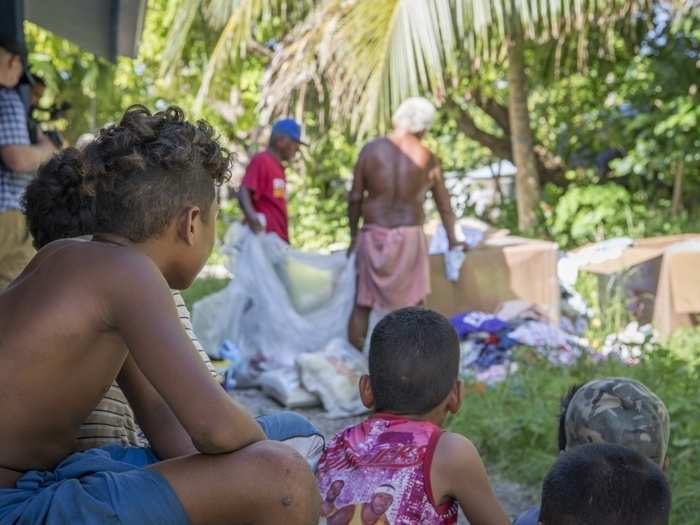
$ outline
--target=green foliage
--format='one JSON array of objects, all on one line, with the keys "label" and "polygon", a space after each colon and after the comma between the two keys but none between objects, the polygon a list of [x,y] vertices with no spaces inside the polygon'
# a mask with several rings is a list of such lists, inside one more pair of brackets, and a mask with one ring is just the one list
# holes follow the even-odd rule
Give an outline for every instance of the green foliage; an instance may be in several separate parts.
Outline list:
[{"label": "green foliage", "polygon": [[293,169],[288,170],[290,193],[289,199],[290,229],[291,239],[294,245],[311,251],[342,249],[349,245],[349,233],[346,212],[346,197],[352,174],[351,169],[356,159],[358,151],[340,132],[332,131],[313,141],[310,147],[302,150],[302,160],[296,163]]},{"label": "green foliage", "polygon": [[697,495],[700,490],[700,480],[697,475],[700,464],[700,398],[697,394],[696,384],[700,376],[696,361],[700,355],[700,330],[678,334],[667,346],[659,347],[636,366],[629,367],[613,362],[598,364],[583,362],[570,369],[554,367],[542,360],[523,364],[517,374],[500,384],[479,394],[477,389],[471,389],[459,414],[453,418],[450,424],[452,430],[462,433],[474,441],[486,462],[494,465],[509,478],[526,484],[536,490],[558,454],[557,438],[558,430],[559,400],[572,385],[583,383],[594,378],[610,376],[624,376],[640,380],[664,400],[670,412],[672,426],[669,453],[671,464],[669,476],[673,491],[673,525],[700,524]]},{"label": "green foliage", "polygon": [[545,220],[549,234],[555,240],[564,248],[571,248],[617,236],[628,236],[636,238],[683,233],[697,231],[700,224],[700,216],[695,213],[683,212],[672,216],[670,202],[662,199],[650,204],[643,192],[631,193],[628,189],[614,182],[609,182],[604,184],[572,185],[560,197],[556,198],[553,211]]},{"label": "green foliage", "polygon": [[200,278],[196,279],[190,288],[182,292],[183,297],[187,306],[191,310],[194,303],[207,296],[217,292],[224,288],[229,283],[230,279],[224,278],[208,277],[206,278]]},{"label": "green foliage", "polygon": [[602,185],[580,186],[571,186],[556,204],[551,231],[557,240],[565,247],[574,246],[593,241],[600,241],[611,236],[626,235],[632,228],[633,217],[637,214],[643,214],[646,209],[642,206],[633,206],[631,195],[622,187],[613,183]]}]

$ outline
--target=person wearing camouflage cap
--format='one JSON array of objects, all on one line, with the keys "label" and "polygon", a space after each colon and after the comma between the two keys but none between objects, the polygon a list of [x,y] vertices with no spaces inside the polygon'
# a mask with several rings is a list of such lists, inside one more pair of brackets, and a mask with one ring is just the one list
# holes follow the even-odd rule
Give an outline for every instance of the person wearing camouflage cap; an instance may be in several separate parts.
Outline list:
[{"label": "person wearing camouflage cap", "polygon": [[[641,383],[632,379],[616,377],[593,380],[581,386],[572,387],[562,401],[559,430],[559,448],[561,452],[590,443],[608,443],[621,445],[632,449],[657,464],[664,470],[667,466],[667,453],[670,435],[670,421],[667,409],[662,400]],[[538,525],[539,507],[533,507],[516,519],[513,525]]]},{"label": "person wearing camouflage cap", "polygon": [[662,400],[641,383],[632,379],[620,378],[606,378],[589,382],[574,392],[564,415],[564,427],[566,439],[565,450],[584,444],[600,442],[619,444],[635,450],[664,468],[670,435],[670,424],[668,412]]}]

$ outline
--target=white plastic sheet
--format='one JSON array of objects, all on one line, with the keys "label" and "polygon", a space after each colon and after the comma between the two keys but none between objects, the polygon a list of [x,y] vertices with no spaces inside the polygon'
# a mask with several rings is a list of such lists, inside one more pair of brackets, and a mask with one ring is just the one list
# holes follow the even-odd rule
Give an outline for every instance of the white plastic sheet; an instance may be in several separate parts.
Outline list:
[{"label": "white plastic sheet", "polygon": [[299,357],[297,361],[302,384],[309,391],[317,395],[321,400],[329,418],[340,418],[360,415],[366,413],[367,409],[362,403],[359,393],[359,381],[361,376],[368,373],[368,366],[365,354],[361,354],[345,340],[338,338],[330,342],[322,352],[313,354],[306,354]]},{"label": "white plastic sheet", "polygon": [[193,322],[195,330],[208,353],[216,356],[223,341],[228,339],[237,345],[252,369],[261,371],[295,367],[296,358],[301,354],[320,351],[333,339],[347,337],[347,323],[353,306],[356,280],[354,256],[348,258],[344,252],[330,255],[307,253],[293,249],[274,234],[256,235],[240,224],[234,224],[229,230],[223,250],[228,259],[226,265],[234,277],[225,289],[196,303],[193,309]]}]

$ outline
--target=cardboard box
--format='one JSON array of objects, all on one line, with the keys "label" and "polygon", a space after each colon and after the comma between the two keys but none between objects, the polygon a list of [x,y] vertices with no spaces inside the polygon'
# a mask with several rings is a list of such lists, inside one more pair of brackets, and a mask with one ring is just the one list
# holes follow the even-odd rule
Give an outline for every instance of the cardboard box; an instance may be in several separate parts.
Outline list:
[{"label": "cardboard box", "polygon": [[518,299],[525,300],[540,307],[557,324],[560,312],[560,294],[557,276],[557,244],[550,242],[527,239],[493,231],[488,233],[484,244],[467,252],[458,282],[450,282],[445,278],[444,259],[443,255],[430,255],[430,266],[432,293],[427,297],[426,305],[448,317],[466,311],[475,310],[494,312],[502,302]]},{"label": "cardboard box", "polygon": [[700,267],[700,234],[686,234],[642,239],[637,241],[623,252],[619,257],[600,263],[584,266],[581,270],[598,275],[602,298],[610,295],[612,290],[621,288],[629,304],[640,306],[631,310],[641,323],[651,322],[661,335],[667,337],[676,330],[696,325],[700,316],[700,279],[696,273]]}]

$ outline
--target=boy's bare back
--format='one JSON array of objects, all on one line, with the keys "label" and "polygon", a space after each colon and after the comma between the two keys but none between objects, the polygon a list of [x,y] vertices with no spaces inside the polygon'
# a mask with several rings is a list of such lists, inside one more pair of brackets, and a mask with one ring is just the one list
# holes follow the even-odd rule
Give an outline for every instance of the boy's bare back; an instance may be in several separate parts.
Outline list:
[{"label": "boy's bare back", "polygon": [[110,297],[118,287],[126,284],[124,278],[128,272],[143,272],[149,262],[145,256],[129,252],[123,248],[101,243],[69,240],[53,243],[39,253],[16,282],[0,296],[0,371],[0,466],[17,471],[51,468],[62,458],[73,452],[78,428],[112,383],[126,358],[127,350],[111,324],[115,315]]}]

